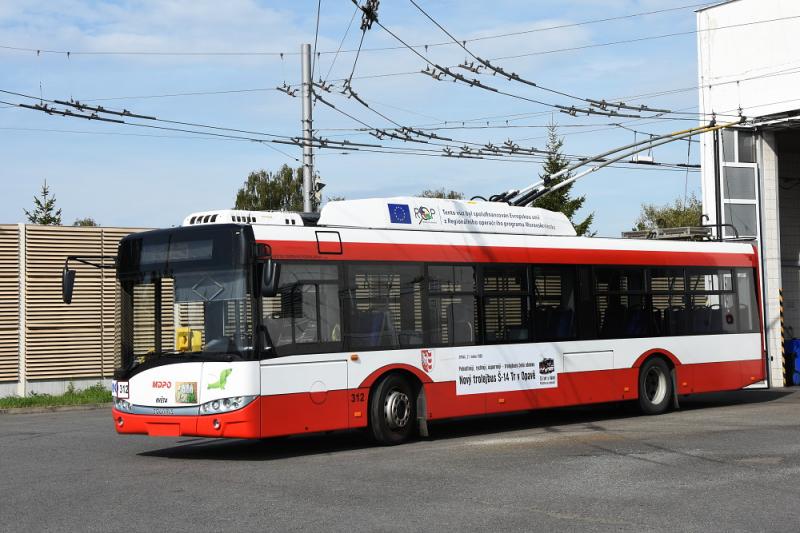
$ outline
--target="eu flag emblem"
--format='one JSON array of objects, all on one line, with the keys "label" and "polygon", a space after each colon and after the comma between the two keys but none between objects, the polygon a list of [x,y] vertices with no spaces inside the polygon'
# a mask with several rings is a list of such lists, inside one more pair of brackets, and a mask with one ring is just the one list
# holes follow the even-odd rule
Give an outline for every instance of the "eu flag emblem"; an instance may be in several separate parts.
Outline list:
[{"label": "eu flag emblem", "polygon": [[389,203],[388,206],[389,214],[391,223],[402,224],[411,224],[411,215],[409,207],[407,204],[393,204]]}]

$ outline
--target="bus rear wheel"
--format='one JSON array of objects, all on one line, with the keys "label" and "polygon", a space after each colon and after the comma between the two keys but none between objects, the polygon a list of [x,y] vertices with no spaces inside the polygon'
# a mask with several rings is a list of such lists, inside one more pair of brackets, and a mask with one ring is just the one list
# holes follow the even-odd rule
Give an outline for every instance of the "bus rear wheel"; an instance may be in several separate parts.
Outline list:
[{"label": "bus rear wheel", "polygon": [[374,439],[382,445],[393,445],[400,444],[410,439],[414,434],[416,419],[416,396],[413,388],[405,378],[397,374],[389,374],[380,381],[376,386],[371,397],[369,410],[370,416],[369,420],[371,432]]},{"label": "bus rear wheel", "polygon": [[650,415],[661,414],[667,411],[673,398],[673,384],[669,368],[666,362],[660,358],[653,358],[646,361],[641,367],[639,377],[639,403],[642,413]]}]

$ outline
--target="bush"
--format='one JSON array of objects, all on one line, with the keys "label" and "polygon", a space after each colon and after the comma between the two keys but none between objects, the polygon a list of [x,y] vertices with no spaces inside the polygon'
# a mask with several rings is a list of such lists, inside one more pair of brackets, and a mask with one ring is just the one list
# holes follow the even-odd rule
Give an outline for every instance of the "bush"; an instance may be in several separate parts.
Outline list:
[{"label": "bush", "polygon": [[66,405],[74,405],[104,403],[112,402],[112,398],[110,390],[101,383],[97,383],[82,390],[77,390],[71,381],[67,386],[65,393],[61,395],[39,394],[33,393],[27,397],[15,397],[0,398],[0,409],[27,407],[46,407]]}]

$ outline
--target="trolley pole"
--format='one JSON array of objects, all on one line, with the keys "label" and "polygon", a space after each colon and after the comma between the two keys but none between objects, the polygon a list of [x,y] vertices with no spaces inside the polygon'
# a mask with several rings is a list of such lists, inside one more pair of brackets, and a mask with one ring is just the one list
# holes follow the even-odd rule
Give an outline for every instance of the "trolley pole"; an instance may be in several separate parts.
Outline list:
[{"label": "trolley pole", "polygon": [[302,44],[301,49],[302,71],[302,118],[303,140],[303,208],[304,212],[312,212],[312,206],[311,202],[313,175],[312,128],[312,93],[311,86],[312,82],[311,75],[311,44]]}]

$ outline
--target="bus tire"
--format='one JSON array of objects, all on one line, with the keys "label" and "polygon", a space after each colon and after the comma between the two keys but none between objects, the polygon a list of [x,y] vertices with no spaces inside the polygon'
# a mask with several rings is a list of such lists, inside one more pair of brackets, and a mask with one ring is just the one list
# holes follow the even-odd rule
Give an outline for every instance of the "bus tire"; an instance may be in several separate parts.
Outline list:
[{"label": "bus tire", "polygon": [[656,357],[647,360],[640,368],[639,379],[639,403],[640,409],[644,414],[651,415],[661,414],[667,411],[673,400],[673,382],[669,367],[663,359]]},{"label": "bus tire", "polygon": [[407,441],[414,435],[416,424],[416,399],[413,387],[403,376],[396,374],[389,374],[379,381],[375,387],[370,399],[369,414],[369,424],[372,436],[379,443],[383,445],[396,445]]}]

